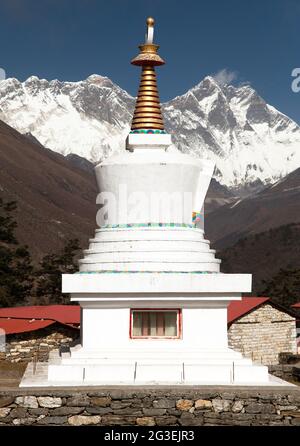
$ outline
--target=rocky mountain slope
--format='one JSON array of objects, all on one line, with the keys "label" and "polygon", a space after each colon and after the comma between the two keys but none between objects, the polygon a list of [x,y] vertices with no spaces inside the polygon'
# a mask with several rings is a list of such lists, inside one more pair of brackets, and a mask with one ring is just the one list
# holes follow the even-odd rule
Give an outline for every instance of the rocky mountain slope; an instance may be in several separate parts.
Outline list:
[{"label": "rocky mountain slope", "polygon": [[[236,244],[218,252],[217,257],[222,259],[222,264],[221,268],[222,272],[233,273],[253,273],[253,293],[261,292],[264,288],[264,281],[268,281],[278,273],[280,269],[293,269],[300,268],[300,223],[295,223],[274,228],[257,234],[251,235],[244,239],[239,240]],[[297,296],[293,296],[295,301],[299,301],[300,293],[300,288]]]},{"label": "rocky mountain slope", "polygon": [[254,234],[287,224],[300,222],[300,167],[282,179],[254,195],[243,199],[234,200],[234,202],[216,209],[207,215],[205,222],[205,229],[207,237],[212,241],[215,247],[220,249],[228,247],[234,244],[239,240]]},{"label": "rocky mountain slope", "polygon": [[18,207],[15,215],[18,224],[17,235],[20,243],[29,245],[30,251],[36,261],[43,255],[55,252],[63,246],[68,238],[79,238],[83,246],[87,244],[88,237],[93,235],[94,228],[96,224],[95,217],[96,207],[95,203],[96,191],[96,186],[93,175],[84,171],[60,155],[44,148],[0,121],[0,194],[4,199],[17,201]]}]

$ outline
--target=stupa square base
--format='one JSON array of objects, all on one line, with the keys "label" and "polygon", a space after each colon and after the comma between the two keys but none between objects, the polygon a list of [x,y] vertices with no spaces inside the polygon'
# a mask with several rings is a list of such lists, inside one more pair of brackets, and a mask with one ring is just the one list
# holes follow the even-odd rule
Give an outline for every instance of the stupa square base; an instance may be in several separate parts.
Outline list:
[{"label": "stupa square base", "polygon": [[260,382],[268,383],[268,368],[259,364],[254,364],[250,359],[242,358],[241,354],[228,348],[208,350],[204,349],[183,349],[178,346],[170,350],[165,349],[151,350],[146,351],[142,349],[128,348],[121,351],[117,350],[97,352],[86,350],[80,346],[71,351],[69,357],[59,357],[57,353],[53,353],[48,369],[48,378],[49,382],[63,381],[89,383],[96,383],[100,385],[123,384],[140,384],[144,385],[151,384],[158,385],[171,383],[176,385],[185,384],[214,383],[227,384],[251,382],[255,383]]},{"label": "stupa square base", "polygon": [[112,362],[105,364],[75,365],[38,363],[34,368],[33,363],[29,363],[19,387],[61,387],[100,386],[104,387],[111,386],[162,386],[166,385],[183,386],[196,386],[200,385],[207,386],[213,385],[236,386],[294,386],[294,385],[268,374],[267,367],[256,364],[233,365],[227,364],[203,364],[188,362],[186,364],[165,362],[158,364],[145,362],[138,365],[131,363]]},{"label": "stupa square base", "polygon": [[254,386],[258,382],[267,384],[269,381],[267,366],[253,365],[254,364],[242,365],[219,364],[173,363],[164,362],[159,364],[151,363],[138,363],[125,364],[115,363],[83,366],[57,365],[49,365],[48,372],[48,382],[57,382],[62,381],[71,383],[74,382],[81,382],[82,384],[113,385],[155,385],[174,384],[178,385],[205,384],[240,384],[252,382]]}]

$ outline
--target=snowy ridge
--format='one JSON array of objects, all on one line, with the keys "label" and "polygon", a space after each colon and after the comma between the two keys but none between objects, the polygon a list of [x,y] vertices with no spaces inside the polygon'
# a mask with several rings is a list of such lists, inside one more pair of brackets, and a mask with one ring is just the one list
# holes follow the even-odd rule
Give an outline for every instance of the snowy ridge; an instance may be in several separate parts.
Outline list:
[{"label": "snowy ridge", "polygon": [[176,98],[164,105],[165,116],[169,126],[175,131],[176,142],[180,150],[192,152],[198,156],[204,156],[214,160],[217,168],[215,175],[219,182],[230,187],[238,187],[245,184],[259,181],[263,183],[272,183],[300,166],[300,128],[295,122],[269,105],[249,86],[236,87],[218,85],[212,77],[207,77],[184,95]]},{"label": "snowy ridge", "polygon": [[[249,86],[236,87],[228,85],[220,85],[211,77],[207,77],[183,95],[163,104],[163,111],[167,131],[173,134],[174,144],[183,152],[212,159],[216,162],[215,177],[220,183],[229,187],[237,188],[254,183],[274,183],[300,166],[300,128],[295,122],[268,104]],[[45,146],[64,155],[74,153],[95,163],[112,153],[123,149],[125,139],[128,133],[135,99],[105,76],[93,75],[80,82],[61,82],[57,80],[49,81],[32,76],[22,83],[13,78],[0,82],[0,119],[23,133],[30,133]]]}]

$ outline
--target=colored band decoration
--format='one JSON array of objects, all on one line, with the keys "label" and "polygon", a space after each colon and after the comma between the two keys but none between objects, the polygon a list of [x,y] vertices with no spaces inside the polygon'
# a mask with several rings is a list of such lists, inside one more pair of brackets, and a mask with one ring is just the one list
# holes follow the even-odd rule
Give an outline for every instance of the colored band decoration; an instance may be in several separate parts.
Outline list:
[{"label": "colored band decoration", "polygon": [[97,271],[83,271],[75,273],[76,274],[93,274],[114,273],[121,273],[119,274],[126,273],[131,273],[135,274],[139,273],[156,274],[221,274],[216,272],[208,271],[148,271],[128,270],[101,270]]},{"label": "colored band decoration", "polygon": [[192,221],[195,226],[198,223],[200,223],[203,217],[201,213],[202,212],[196,211],[192,213]]},{"label": "colored band decoration", "polygon": [[138,129],[130,131],[130,134],[165,134],[167,133],[163,130],[155,129]]},{"label": "colored band decoration", "polygon": [[185,228],[193,228],[194,226],[193,224],[179,223],[152,223],[148,222],[150,223],[135,223],[129,224],[131,223],[125,224],[110,224],[104,225],[99,228],[104,229],[125,228],[142,228],[149,227],[153,228],[162,227],[175,227],[180,228],[178,227]]}]

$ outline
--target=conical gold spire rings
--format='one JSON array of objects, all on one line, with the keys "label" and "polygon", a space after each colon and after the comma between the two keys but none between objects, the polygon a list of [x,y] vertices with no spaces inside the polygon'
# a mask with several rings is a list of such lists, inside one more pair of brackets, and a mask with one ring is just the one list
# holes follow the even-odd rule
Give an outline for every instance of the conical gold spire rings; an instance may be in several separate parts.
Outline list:
[{"label": "conical gold spire rings", "polygon": [[143,66],[140,84],[131,128],[132,130],[143,129],[158,129],[163,130],[164,128],[160,105],[159,95],[157,86],[155,70],[153,66]]}]

